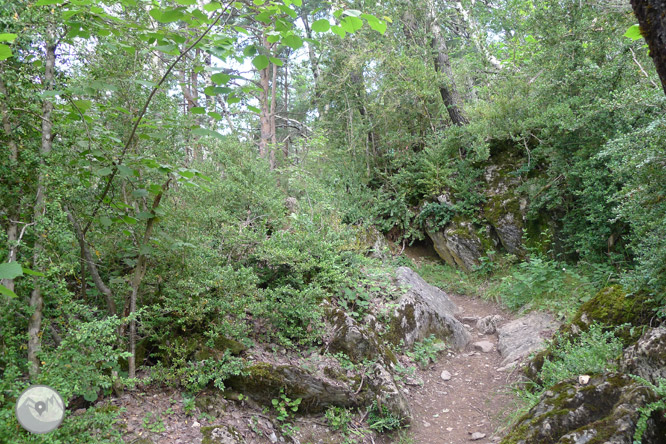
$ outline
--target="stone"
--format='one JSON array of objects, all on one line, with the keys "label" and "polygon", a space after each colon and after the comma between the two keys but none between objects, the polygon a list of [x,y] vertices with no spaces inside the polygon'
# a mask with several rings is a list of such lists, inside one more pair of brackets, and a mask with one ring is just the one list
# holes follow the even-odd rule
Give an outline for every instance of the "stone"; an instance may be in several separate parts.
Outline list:
[{"label": "stone", "polygon": [[433,335],[442,340],[446,341],[448,345],[461,350],[465,348],[471,340],[471,336],[460,321],[456,320],[455,315],[460,313],[460,310],[444,291],[425,282],[419,275],[409,268],[401,267],[396,270],[396,280],[400,287],[406,289],[406,294],[401,297],[389,321],[389,332],[386,337],[394,344],[399,344],[402,340],[405,346],[410,347],[416,342]]},{"label": "stone", "polygon": [[243,444],[246,442],[241,433],[233,427],[228,425],[215,425],[217,426],[204,427],[200,429],[203,437],[202,444]]},{"label": "stone", "polygon": [[480,351],[484,353],[488,353],[494,350],[494,345],[492,342],[488,341],[480,341],[472,344],[472,345],[475,349]]},{"label": "stone", "polygon": [[372,368],[371,375],[368,381],[369,386],[374,394],[377,403],[387,408],[390,413],[401,419],[402,425],[407,425],[411,423],[412,419],[412,412],[409,403],[397,386],[393,376],[389,373],[385,367],[377,363]]},{"label": "stone", "polygon": [[579,375],[578,380],[579,384],[583,385],[587,385],[588,384],[590,380],[590,376],[588,375]]},{"label": "stone", "polygon": [[447,381],[451,380],[452,376],[451,373],[445,370],[443,370],[440,376],[442,380]]},{"label": "stone", "polygon": [[621,366],[622,371],[639,376],[658,386],[659,379],[666,379],[666,326],[659,327],[650,329],[641,336],[637,343],[629,347],[624,351]]},{"label": "stone", "polygon": [[508,368],[513,364],[533,353],[545,349],[546,342],[559,327],[560,323],[547,313],[532,312],[527,315],[505,324],[498,329],[499,337],[498,346],[498,350],[503,359],[501,366]]},{"label": "stone", "polygon": [[[571,443],[586,443],[592,440],[596,443],[633,444],[633,436],[640,413],[639,409],[656,400],[656,394],[638,382],[623,374],[611,373],[592,377],[587,386],[576,385],[576,380],[563,382],[554,386],[552,390],[556,395],[552,397],[542,396],[536,406],[518,420],[509,434],[501,441],[506,444]],[[662,415],[653,415],[648,421],[647,430],[642,440],[643,444],[661,444],[666,433],[666,418]]]},{"label": "stone", "polygon": [[328,342],[328,350],[333,353],[343,352],[353,363],[359,363],[367,360],[374,361],[378,360],[387,365],[391,365],[396,363],[396,359],[393,353],[387,348],[374,330],[368,329],[363,326],[342,310],[337,309],[332,311],[329,315],[332,319],[334,330],[333,336]]},{"label": "stone", "polygon": [[472,441],[476,441],[485,438],[486,434],[479,432],[474,432],[473,434],[472,432],[470,439]]},{"label": "stone", "polygon": [[496,333],[497,329],[500,323],[504,321],[503,317],[499,315],[492,315],[479,319],[476,323],[476,327],[479,332],[485,335],[490,335]]},{"label": "stone", "polygon": [[471,222],[463,221],[453,221],[442,231],[425,230],[433,243],[435,250],[442,259],[450,265],[469,272],[479,264],[479,258],[485,254],[482,243]]},{"label": "stone", "polygon": [[256,402],[271,405],[272,399],[279,398],[282,389],[285,395],[293,399],[302,398],[299,411],[318,413],[330,406],[343,407],[347,408],[368,405],[373,397],[366,389],[356,393],[357,384],[353,389],[350,385],[350,381],[312,372],[296,365],[278,365],[262,362],[256,362],[246,368],[243,374],[231,377],[225,382],[226,386],[251,398]]}]

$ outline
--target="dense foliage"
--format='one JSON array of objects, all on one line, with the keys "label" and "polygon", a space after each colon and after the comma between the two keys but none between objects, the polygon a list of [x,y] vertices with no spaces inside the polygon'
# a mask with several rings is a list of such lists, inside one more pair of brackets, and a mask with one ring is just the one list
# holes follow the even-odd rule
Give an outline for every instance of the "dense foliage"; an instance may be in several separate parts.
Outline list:
[{"label": "dense foliage", "polygon": [[[495,275],[490,293],[514,309],[539,305],[564,315],[610,281],[621,281],[631,291],[644,291],[666,307],[665,98],[641,39],[623,35],[635,21],[629,7],[619,2],[552,0],[441,1],[437,0],[325,2],[306,0],[216,2],[212,1],[0,0],[0,137],[1,311],[0,316],[0,442],[31,439],[20,430],[9,406],[29,383],[47,383],[60,391],[68,403],[86,404],[138,380],[175,385],[193,393],[209,385],[223,389],[225,379],[242,371],[241,349],[270,342],[297,349],[320,345],[324,300],[331,300],[360,318],[377,283],[369,284],[363,267],[370,267],[374,227],[401,248],[464,218],[478,231],[488,217],[484,178],[488,166],[505,162],[516,193],[526,199],[525,253],[517,256],[489,249],[471,278],[460,278],[460,272],[426,265],[422,271],[446,287],[465,291]],[[109,425],[114,412],[90,410],[49,437],[50,442],[100,442],[119,438]]]}]

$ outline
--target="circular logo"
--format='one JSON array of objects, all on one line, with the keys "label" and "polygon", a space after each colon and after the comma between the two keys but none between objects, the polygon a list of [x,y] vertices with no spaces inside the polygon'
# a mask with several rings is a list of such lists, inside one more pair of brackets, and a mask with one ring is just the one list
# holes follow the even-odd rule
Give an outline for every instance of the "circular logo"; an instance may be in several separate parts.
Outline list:
[{"label": "circular logo", "polygon": [[23,428],[30,432],[38,434],[42,434],[50,432],[56,429],[61,423],[64,417],[64,404],[62,398],[59,393],[49,386],[39,385],[35,385],[28,388],[22,392],[17,401],[15,410],[17,419]]}]

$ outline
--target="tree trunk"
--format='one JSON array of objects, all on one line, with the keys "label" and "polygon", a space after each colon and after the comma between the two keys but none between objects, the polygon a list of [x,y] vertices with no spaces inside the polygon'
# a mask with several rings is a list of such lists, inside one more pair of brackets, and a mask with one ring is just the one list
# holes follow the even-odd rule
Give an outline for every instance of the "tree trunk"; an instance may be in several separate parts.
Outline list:
[{"label": "tree trunk", "polygon": [[112,292],[108,286],[103,281],[98,271],[85,239],[85,235],[70,209],[65,207],[68,219],[72,225],[81,249],[83,258],[82,265],[87,264],[85,266],[89,271],[97,289],[104,295],[107,303],[107,309],[110,316],[116,314],[116,307]]},{"label": "tree trunk", "polygon": [[[488,49],[483,32],[480,28],[477,22],[469,10],[464,7],[462,1],[455,1],[454,3],[455,7],[466,26],[469,32],[470,38],[475,47],[483,56],[486,61],[499,71],[502,67],[500,61],[493,55],[492,55]],[[472,6],[474,6],[475,0],[472,0]]]},{"label": "tree trunk", "polygon": [[441,82],[438,88],[444,104],[451,119],[455,125],[462,126],[469,123],[461,108],[462,101],[454,80],[445,39],[441,34],[440,25],[437,19],[436,9],[433,1],[429,1],[429,17],[431,36],[431,45],[435,71],[444,75],[445,79]]},{"label": "tree trunk", "polygon": [[[46,166],[46,159],[52,150],[52,126],[51,117],[53,109],[53,102],[45,98],[42,103],[42,114],[41,125],[42,133],[40,151],[40,166],[34,210],[34,219],[37,223],[43,217],[45,210],[46,180],[45,170]],[[28,325],[28,359],[30,363],[30,372],[32,376],[38,374],[40,361],[37,355],[41,348],[41,337],[42,313],[44,302],[39,277],[35,277],[33,290],[30,299],[30,306],[33,310]],[[54,75],[57,43],[52,42],[50,37],[47,37],[45,59],[45,70],[42,82],[45,91],[51,91],[54,87]],[[33,249],[33,267],[36,271],[39,267],[43,248],[42,239],[47,235],[38,231]]]},{"label": "tree trunk", "polygon": [[[7,139],[7,145],[9,148],[9,164],[12,168],[18,161],[18,147],[12,135],[12,126],[8,110],[6,105],[9,101],[9,96],[4,83],[0,78],[0,94],[2,94],[2,98],[0,98],[0,112],[2,115],[2,122],[3,130]],[[18,252],[18,223],[20,212],[18,211],[20,200],[14,203],[10,203],[10,207],[5,209],[7,215],[8,223],[6,232],[8,249],[8,262],[12,262],[16,261]],[[14,279],[3,279],[0,283],[10,290],[14,291]]]},{"label": "tree trunk", "polygon": [[665,93],[666,93],[666,2],[659,0],[631,0],[631,4],[639,23],[641,32],[649,47],[649,53],[653,60]]},{"label": "tree trunk", "polygon": [[[157,216],[155,215],[155,211],[159,206],[164,193],[168,188],[170,182],[170,178],[162,187],[162,191],[154,198],[151,210],[152,216],[146,223],[146,227],[142,241],[139,247],[139,256],[135,268],[131,286],[131,292],[129,304],[129,315],[136,313],[137,305],[137,301],[140,285],[145,275],[147,263],[147,255],[143,252],[145,248],[149,243]],[[136,340],[137,334],[136,321],[134,318],[130,320],[129,335],[130,356],[128,360],[128,377],[132,379],[136,377]]]}]

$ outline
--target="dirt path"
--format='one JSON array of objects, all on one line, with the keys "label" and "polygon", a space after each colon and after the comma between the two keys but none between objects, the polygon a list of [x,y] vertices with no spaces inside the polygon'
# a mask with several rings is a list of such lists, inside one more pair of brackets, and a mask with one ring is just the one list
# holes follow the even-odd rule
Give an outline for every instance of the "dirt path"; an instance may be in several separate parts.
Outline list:
[{"label": "dirt path", "polygon": [[[451,298],[464,312],[458,317],[471,327],[472,343],[479,341],[491,341],[494,346],[492,351],[485,353],[478,351],[471,345],[465,351],[451,352],[424,371],[418,373],[424,383],[423,387],[411,387],[408,397],[413,409],[414,417],[411,433],[415,444],[459,444],[471,442],[473,433],[483,434],[484,437],[474,441],[481,444],[499,442],[499,427],[503,424],[502,419],[514,408],[515,399],[510,390],[511,384],[518,379],[517,375],[497,370],[500,366],[501,359],[496,347],[497,335],[481,335],[476,329],[476,323],[469,318],[478,318],[498,314],[504,317],[505,322],[511,319],[511,315],[493,303],[470,297],[451,295]],[[441,376],[443,371],[450,372],[451,380],[444,381]]]}]

